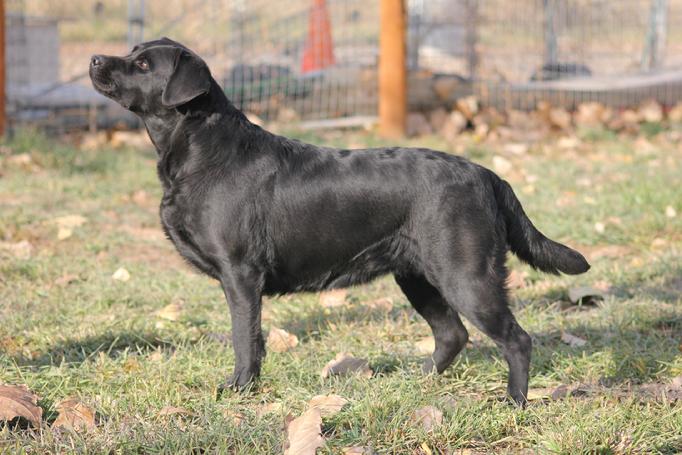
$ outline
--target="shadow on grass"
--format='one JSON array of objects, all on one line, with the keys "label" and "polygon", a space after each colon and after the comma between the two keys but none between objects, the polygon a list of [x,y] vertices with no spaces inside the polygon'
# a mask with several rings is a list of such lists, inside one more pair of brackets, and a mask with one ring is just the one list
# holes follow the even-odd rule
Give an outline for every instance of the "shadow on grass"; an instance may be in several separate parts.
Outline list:
[{"label": "shadow on grass", "polygon": [[102,353],[114,359],[124,352],[129,352],[142,355],[147,354],[158,349],[174,349],[175,344],[161,338],[159,334],[151,332],[139,333],[127,331],[119,333],[105,333],[101,335],[79,339],[68,340],[52,346],[46,351],[37,353],[29,357],[24,355],[10,355],[18,366],[38,367],[42,366],[68,364],[79,364]]},{"label": "shadow on grass", "polygon": [[418,318],[417,313],[410,308],[403,308],[394,305],[391,309],[370,306],[357,303],[352,303],[340,307],[328,308],[318,306],[308,310],[303,318],[293,311],[284,317],[280,317],[278,325],[302,339],[319,339],[322,332],[328,330],[329,325],[345,325],[355,323],[362,323],[382,321],[386,320],[393,321],[401,317],[407,312],[410,318]]},{"label": "shadow on grass", "polygon": [[[669,364],[679,355],[678,348],[679,343],[674,334],[682,332],[682,317],[667,315],[638,320],[636,325],[621,326],[608,330],[586,326],[573,328],[572,333],[586,340],[587,344],[582,347],[571,347],[561,341],[561,332],[557,330],[531,332],[534,342],[532,366],[533,374],[552,376],[558,368],[564,368],[568,364],[592,363],[589,359],[605,354],[609,356],[609,361],[595,360],[599,369],[605,364],[603,382],[610,385],[645,382],[656,379],[661,370],[661,365]],[[357,324],[359,331],[369,321],[395,320],[406,316],[412,320],[424,322],[412,308],[394,308],[389,311],[358,305],[327,309],[318,308],[308,312],[305,317],[297,318],[294,313],[281,321],[281,326],[294,333],[303,340],[322,337],[329,324]],[[370,361],[373,370],[381,374],[389,374],[400,369],[402,365],[421,364],[425,357],[415,354],[383,355]],[[477,364],[493,363],[496,359],[506,365],[498,348],[489,344],[480,344],[473,347],[470,343],[459,356],[465,356],[469,362]],[[586,307],[584,313],[594,312],[593,318],[599,317],[597,307]]]}]

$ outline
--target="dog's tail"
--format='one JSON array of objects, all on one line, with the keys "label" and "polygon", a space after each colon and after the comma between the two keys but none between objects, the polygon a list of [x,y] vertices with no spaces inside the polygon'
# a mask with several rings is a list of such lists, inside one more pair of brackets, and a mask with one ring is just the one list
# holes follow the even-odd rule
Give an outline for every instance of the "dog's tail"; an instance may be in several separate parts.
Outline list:
[{"label": "dog's tail", "polygon": [[568,274],[579,274],[588,271],[591,266],[580,253],[564,245],[550,239],[537,230],[525,213],[520,203],[509,184],[490,171],[498,207],[502,214],[507,226],[507,242],[512,252],[519,258],[533,267],[549,273],[557,274],[561,272]]}]

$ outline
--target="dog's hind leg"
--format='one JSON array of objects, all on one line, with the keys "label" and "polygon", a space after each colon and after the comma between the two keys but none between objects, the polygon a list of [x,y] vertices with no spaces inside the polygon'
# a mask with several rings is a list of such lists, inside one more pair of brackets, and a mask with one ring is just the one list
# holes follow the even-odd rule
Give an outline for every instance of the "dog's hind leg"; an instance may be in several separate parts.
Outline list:
[{"label": "dog's hind leg", "polygon": [[520,326],[508,307],[506,292],[501,278],[486,275],[479,277],[469,276],[465,278],[461,276],[454,280],[443,280],[451,284],[441,283],[444,295],[449,303],[463,316],[493,340],[500,348],[509,366],[508,393],[517,404],[524,405],[527,395],[529,370],[532,346],[531,338]]},{"label": "dog's hind leg", "polygon": [[465,345],[468,339],[468,333],[457,313],[443,298],[437,289],[428,282],[424,277],[416,275],[395,275],[396,281],[414,308],[427,322],[431,328],[435,339],[435,350],[432,356],[424,362],[422,369],[426,373],[431,373],[434,369],[441,374],[452,362]]}]

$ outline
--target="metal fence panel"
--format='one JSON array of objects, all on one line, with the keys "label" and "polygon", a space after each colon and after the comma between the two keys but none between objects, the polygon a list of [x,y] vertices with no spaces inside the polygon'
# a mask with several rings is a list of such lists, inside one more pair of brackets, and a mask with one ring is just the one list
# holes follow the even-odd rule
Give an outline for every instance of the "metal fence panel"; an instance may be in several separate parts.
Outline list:
[{"label": "metal fence panel", "polygon": [[[204,57],[231,100],[242,109],[272,121],[314,120],[344,117],[372,117],[377,115],[377,70],[379,30],[379,2],[354,0],[292,0],[285,2],[258,0],[7,0],[7,86],[10,126],[33,124],[60,130],[134,123],[135,119],[93,91],[86,75],[90,54],[125,54],[132,42],[164,36],[181,41]],[[636,104],[649,97],[668,105],[682,99],[682,27],[682,0],[432,0],[408,0],[408,65],[410,73],[409,97],[412,110],[426,108],[435,102],[450,103],[434,96],[433,82],[445,76],[454,78],[486,104],[503,108],[532,109],[542,100],[572,108],[583,101],[596,100],[618,107]]]}]

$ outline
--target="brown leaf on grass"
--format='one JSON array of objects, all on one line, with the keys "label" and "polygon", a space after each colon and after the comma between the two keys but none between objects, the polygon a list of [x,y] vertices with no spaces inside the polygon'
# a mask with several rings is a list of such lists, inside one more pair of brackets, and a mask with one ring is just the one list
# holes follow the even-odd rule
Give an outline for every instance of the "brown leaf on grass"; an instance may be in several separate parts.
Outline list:
[{"label": "brown leaf on grass", "polygon": [[570,394],[570,391],[568,386],[564,384],[562,384],[554,389],[551,394],[552,401],[553,400],[558,400],[564,398]]},{"label": "brown leaf on grass", "polygon": [[432,406],[425,406],[413,412],[410,418],[410,422],[412,425],[421,427],[425,432],[430,432],[442,424],[443,414],[440,410]]},{"label": "brown leaf on grass", "polygon": [[371,377],[373,373],[369,367],[367,359],[355,358],[349,353],[339,353],[334,359],[327,363],[321,372],[321,377],[324,378],[335,375],[345,375],[354,373],[358,373],[366,377]]},{"label": "brown leaf on grass", "polygon": [[222,413],[224,417],[225,417],[231,420],[235,426],[239,426],[245,422],[246,421],[246,417],[243,413],[229,409],[225,409]]},{"label": "brown leaf on grass", "polygon": [[41,426],[42,410],[37,404],[39,397],[30,391],[26,385],[6,385],[0,384],[0,421],[10,421],[16,418],[23,418],[37,428]]},{"label": "brown leaf on grass", "polygon": [[78,280],[80,276],[73,274],[65,274],[54,280],[54,284],[61,287],[64,287]]},{"label": "brown leaf on grass", "polygon": [[568,345],[572,347],[580,347],[584,346],[587,342],[587,340],[576,336],[568,332],[562,332],[561,337],[561,341]]},{"label": "brown leaf on grass", "polygon": [[342,448],[342,455],[372,455],[376,453],[370,447],[366,446],[355,446],[351,447]]},{"label": "brown leaf on grass", "polygon": [[528,277],[528,273],[524,271],[511,270],[508,275],[506,282],[506,284],[509,289],[520,289],[525,288],[527,284],[525,279]]},{"label": "brown leaf on grass", "polygon": [[152,361],[153,362],[158,362],[164,359],[164,356],[162,351],[158,348],[156,350],[149,355],[148,360]]},{"label": "brown leaf on grass", "polygon": [[112,279],[118,281],[122,282],[126,282],[129,281],[130,277],[130,273],[125,268],[121,267],[120,266],[112,275]]},{"label": "brown leaf on grass", "polygon": [[429,336],[423,338],[415,343],[415,348],[418,353],[424,355],[430,355],[434,352],[435,348],[435,340],[433,336]]},{"label": "brown leaf on grass", "polygon": [[155,312],[155,315],[160,318],[171,321],[177,321],[179,318],[182,310],[182,306],[179,302],[174,302]]},{"label": "brown leaf on grass", "polygon": [[138,371],[141,369],[141,365],[139,361],[134,357],[128,357],[123,364],[123,369],[126,373],[130,373]]},{"label": "brown leaf on grass", "polygon": [[271,403],[266,403],[259,405],[256,409],[256,416],[260,418],[266,415],[271,414],[281,413],[284,405],[280,402],[273,402]]},{"label": "brown leaf on grass", "polygon": [[87,222],[87,218],[86,218],[81,215],[66,215],[59,217],[55,218],[51,221],[55,224],[60,228],[74,229],[81,226]]},{"label": "brown leaf on grass", "polygon": [[192,412],[183,407],[169,406],[165,406],[159,411],[158,416],[162,416],[162,417],[174,415],[191,415]]},{"label": "brown leaf on grass", "polygon": [[285,352],[297,346],[299,341],[296,335],[290,333],[285,330],[276,327],[272,327],[268,335],[267,342],[267,346],[269,350],[280,353]]},{"label": "brown leaf on grass", "polygon": [[95,417],[95,411],[83,403],[77,398],[71,397],[60,402],[55,406],[59,414],[57,418],[52,425],[53,428],[63,428],[76,431],[87,430],[92,430],[96,428]]},{"label": "brown leaf on grass", "polygon": [[635,389],[635,395],[641,398],[663,401],[669,401],[673,402],[682,401],[682,376],[674,378],[668,383],[655,382],[644,384]]},{"label": "brown leaf on grass", "polygon": [[0,242],[0,251],[6,251],[16,258],[19,259],[30,259],[33,249],[32,244],[26,240],[23,240],[15,243],[7,242]]},{"label": "brown leaf on grass", "polygon": [[326,308],[330,308],[337,307],[345,305],[347,296],[347,291],[344,289],[338,289],[334,290],[326,291],[320,293],[319,299],[320,305]]},{"label": "brown leaf on grass", "polygon": [[57,237],[58,240],[64,240],[70,238],[73,234],[73,229],[71,228],[63,227],[59,227]]},{"label": "brown leaf on grass", "polygon": [[568,293],[569,300],[574,304],[582,303],[584,305],[594,305],[598,301],[604,299],[604,293],[600,290],[593,287],[585,286],[569,288]]},{"label": "brown leaf on grass", "polygon": [[143,206],[147,205],[149,202],[149,196],[145,190],[137,190],[131,195],[131,199],[136,205]]},{"label": "brown leaf on grass", "polygon": [[324,444],[324,439],[321,434],[321,428],[322,420],[320,410],[316,408],[312,408],[290,422],[287,428],[287,438],[284,455],[315,455],[316,449],[320,447]]},{"label": "brown leaf on grass", "polygon": [[532,388],[528,390],[526,397],[528,401],[542,401],[547,400],[551,397],[553,390],[552,388]]},{"label": "brown leaf on grass", "polygon": [[365,304],[368,308],[377,309],[388,312],[393,308],[393,300],[388,297],[383,297],[378,299],[370,301]]},{"label": "brown leaf on grass", "polygon": [[309,408],[318,408],[322,417],[330,417],[339,412],[348,401],[339,395],[331,394],[329,395],[318,395],[313,397],[308,403]]},{"label": "brown leaf on grass", "polygon": [[510,161],[503,157],[498,155],[495,155],[492,160],[492,164],[495,171],[499,174],[504,175],[509,173],[513,169],[513,165]]}]

